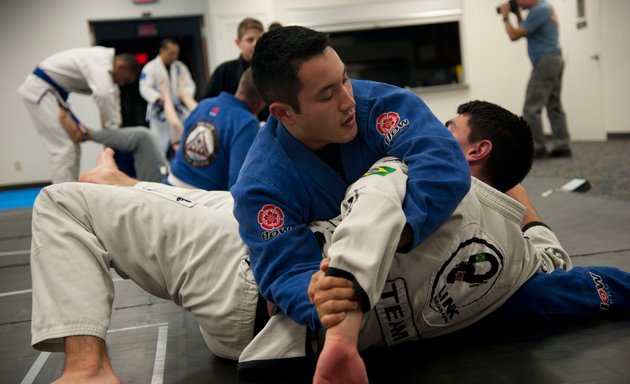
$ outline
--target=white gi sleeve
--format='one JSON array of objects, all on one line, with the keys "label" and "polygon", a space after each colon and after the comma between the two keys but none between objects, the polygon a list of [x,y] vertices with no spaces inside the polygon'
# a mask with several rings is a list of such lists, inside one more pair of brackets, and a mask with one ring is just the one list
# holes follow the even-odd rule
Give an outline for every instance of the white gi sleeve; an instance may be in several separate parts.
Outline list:
[{"label": "white gi sleeve", "polygon": [[[177,85],[178,87],[183,85],[183,90],[184,88],[185,93],[191,96],[194,96],[196,89],[196,85],[192,78],[189,70],[183,62],[177,61],[176,63],[180,71],[181,77],[177,79]],[[179,80],[183,80],[183,84],[179,84]]]},{"label": "white gi sleeve", "polygon": [[81,70],[92,93],[92,97],[97,105],[103,120],[104,128],[119,128],[122,124],[120,101],[120,91],[118,87],[114,82],[113,75],[114,49],[102,49],[100,50],[91,52],[91,57],[86,58],[79,63]]},{"label": "white gi sleeve", "polygon": [[331,261],[328,275],[343,277],[353,281],[357,296],[364,312],[369,310],[378,300],[384,285],[406,221],[406,217],[402,208],[402,204],[405,197],[407,178],[407,167],[401,160],[389,157],[379,161],[361,178],[347,189],[345,198],[341,205],[342,220],[332,236],[332,243],[326,252]]},{"label": "white gi sleeve", "polygon": [[142,70],[140,75],[139,84],[139,91],[141,95],[147,102],[147,103],[152,104],[156,102],[160,95],[160,93],[157,89],[158,81],[157,76],[155,72],[159,67],[156,61],[159,59],[154,59],[145,65]]},{"label": "white gi sleeve", "polygon": [[[547,261],[555,268],[562,268],[569,271],[572,267],[572,263],[570,257],[566,251],[564,250],[556,236],[547,226],[542,223],[535,222],[527,226],[526,227],[523,232],[525,237],[529,239],[538,251],[542,259]],[[546,273],[551,273],[553,269],[549,269]]]}]

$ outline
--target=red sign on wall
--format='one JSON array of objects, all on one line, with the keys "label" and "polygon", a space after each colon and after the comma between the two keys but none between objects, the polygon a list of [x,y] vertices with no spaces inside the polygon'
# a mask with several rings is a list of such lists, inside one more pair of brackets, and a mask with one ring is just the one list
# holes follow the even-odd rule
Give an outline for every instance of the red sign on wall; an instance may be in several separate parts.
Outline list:
[{"label": "red sign on wall", "polygon": [[142,23],[138,24],[138,36],[144,37],[157,35],[157,27],[156,23],[150,22],[145,22],[147,23]]}]

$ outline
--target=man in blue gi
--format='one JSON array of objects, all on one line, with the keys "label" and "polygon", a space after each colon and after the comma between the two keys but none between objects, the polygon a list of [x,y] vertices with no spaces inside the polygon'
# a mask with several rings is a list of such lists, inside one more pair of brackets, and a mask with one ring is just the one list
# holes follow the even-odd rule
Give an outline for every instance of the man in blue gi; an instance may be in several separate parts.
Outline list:
[{"label": "man in blue gi", "polygon": [[256,116],[265,106],[253,82],[251,70],[247,69],[242,75],[235,95],[223,91],[216,97],[202,100],[186,120],[179,148],[171,162],[171,172],[166,180],[168,184],[176,186],[209,190],[228,190],[235,182],[246,155],[259,129],[259,123]]},{"label": "man in blue gi", "polygon": [[402,158],[410,168],[404,207],[407,223],[403,234],[409,241],[403,252],[414,248],[440,226],[448,218],[470,186],[470,170],[458,144],[417,95],[398,87],[369,81],[349,81],[343,62],[329,44],[327,35],[304,27],[290,26],[268,32],[257,43],[252,64],[254,80],[273,117],[260,131],[243,165],[239,178],[231,191],[235,200],[234,212],[239,224],[240,235],[249,248],[252,267],[262,296],[295,321],[316,330],[321,327],[319,318],[307,295],[310,278],[319,268],[321,252],[316,239],[307,224],[315,220],[324,220],[336,217],[347,186],[358,179],[376,160],[385,156]]}]

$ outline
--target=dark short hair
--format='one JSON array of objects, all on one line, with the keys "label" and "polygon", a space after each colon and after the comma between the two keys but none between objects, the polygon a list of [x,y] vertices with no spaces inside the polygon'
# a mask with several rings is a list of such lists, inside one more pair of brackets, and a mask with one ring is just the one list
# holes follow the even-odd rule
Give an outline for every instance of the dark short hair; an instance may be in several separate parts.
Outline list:
[{"label": "dark short hair", "polygon": [[264,34],[258,41],[255,48],[251,66],[253,71],[254,81],[264,101],[269,105],[274,102],[283,102],[289,105],[299,114],[300,110],[297,96],[303,85],[300,81],[297,74],[302,64],[313,57],[322,54],[330,44],[328,34],[318,32],[308,28],[299,26],[289,26],[277,28]]},{"label": "dark short hair", "polygon": [[268,31],[271,31],[282,27],[282,24],[278,22],[272,22],[268,27]]},{"label": "dark short hair", "polygon": [[242,94],[246,100],[252,103],[259,103],[262,99],[254,83],[253,78],[251,71],[251,68],[247,68],[243,73],[239,81],[238,87],[236,92]]},{"label": "dark short hair", "polygon": [[468,117],[468,125],[470,129],[468,140],[472,143],[482,140],[489,140],[493,145],[489,158],[482,171],[493,187],[503,192],[512,188],[523,180],[530,170],[532,165],[534,149],[533,138],[530,127],[525,120],[504,108],[490,102],[475,100],[463,104],[458,107],[457,113]]},{"label": "dark short hair", "polygon": [[175,39],[171,38],[165,38],[161,40],[159,48],[162,49],[167,48],[165,47],[169,44],[172,44],[178,46],[179,46],[179,44]]},{"label": "dark short hair", "polygon": [[137,60],[135,56],[129,53],[121,53],[116,55],[116,59],[122,61],[128,69],[137,75],[140,71],[140,65]]}]

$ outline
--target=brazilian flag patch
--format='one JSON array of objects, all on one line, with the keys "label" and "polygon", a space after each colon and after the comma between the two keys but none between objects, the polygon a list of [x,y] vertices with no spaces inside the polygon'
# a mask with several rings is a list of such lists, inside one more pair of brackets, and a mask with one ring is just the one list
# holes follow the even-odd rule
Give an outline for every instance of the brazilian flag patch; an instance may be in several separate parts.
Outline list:
[{"label": "brazilian flag patch", "polygon": [[395,168],[393,168],[386,166],[378,166],[370,169],[363,175],[363,177],[367,176],[374,175],[384,176],[392,173],[395,172]]}]

